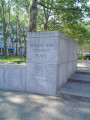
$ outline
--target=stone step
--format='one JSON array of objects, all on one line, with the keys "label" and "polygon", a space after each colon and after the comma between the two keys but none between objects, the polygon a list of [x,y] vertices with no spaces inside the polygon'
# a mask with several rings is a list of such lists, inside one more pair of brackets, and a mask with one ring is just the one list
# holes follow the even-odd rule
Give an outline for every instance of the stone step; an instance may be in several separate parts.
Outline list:
[{"label": "stone step", "polygon": [[57,91],[57,96],[60,97],[70,100],[78,101],[89,102],[90,104],[90,84],[79,83],[75,82],[70,82],[66,83],[66,85],[64,87]]},{"label": "stone step", "polygon": [[71,76],[68,80],[71,81],[75,82],[86,83],[90,84],[90,73],[81,72],[77,72]]},{"label": "stone step", "polygon": [[68,81],[71,82],[75,82],[87,84],[90,84],[90,81],[77,79],[70,79],[69,77]]},{"label": "stone step", "polygon": [[78,70],[74,73],[77,74],[89,74],[90,76],[90,72],[78,71]]}]

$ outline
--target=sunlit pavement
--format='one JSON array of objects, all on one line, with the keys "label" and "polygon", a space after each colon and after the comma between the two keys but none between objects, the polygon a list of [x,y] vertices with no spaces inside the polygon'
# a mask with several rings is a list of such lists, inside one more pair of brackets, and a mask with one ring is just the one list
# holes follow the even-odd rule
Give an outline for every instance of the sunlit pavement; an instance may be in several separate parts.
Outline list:
[{"label": "sunlit pavement", "polygon": [[77,70],[85,72],[90,72],[90,60],[87,61],[83,60],[84,61],[80,60],[82,61],[78,61],[77,66]]},{"label": "sunlit pavement", "polygon": [[90,120],[90,103],[78,102],[69,101],[56,97],[43,96],[31,94],[22,93],[14,92],[10,92],[0,91],[0,120]]}]

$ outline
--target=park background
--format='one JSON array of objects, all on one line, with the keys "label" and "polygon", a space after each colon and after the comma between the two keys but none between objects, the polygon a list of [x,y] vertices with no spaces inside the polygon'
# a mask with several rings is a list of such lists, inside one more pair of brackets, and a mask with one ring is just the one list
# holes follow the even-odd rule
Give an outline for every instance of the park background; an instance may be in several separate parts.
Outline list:
[{"label": "park background", "polygon": [[[33,29],[28,29],[31,27],[29,27],[32,23],[33,20],[34,23],[35,21],[36,18],[36,25],[37,24],[35,32],[38,31],[58,31],[62,32],[77,41],[78,41],[78,51],[79,59],[83,59],[85,54],[89,54],[90,52],[90,4],[89,0],[68,0],[70,1],[64,0],[37,0],[33,0],[33,3],[32,0],[0,0],[0,61],[25,61],[26,55],[26,35],[28,31],[33,32]],[[37,19],[35,16],[35,20],[31,15],[34,13],[32,12],[37,12],[35,13],[37,17]],[[30,6],[30,5],[35,7],[36,5],[37,7],[35,10],[35,11]],[[29,17],[29,16],[32,17],[30,20]],[[32,21],[30,21],[31,20],[32,18]]]}]

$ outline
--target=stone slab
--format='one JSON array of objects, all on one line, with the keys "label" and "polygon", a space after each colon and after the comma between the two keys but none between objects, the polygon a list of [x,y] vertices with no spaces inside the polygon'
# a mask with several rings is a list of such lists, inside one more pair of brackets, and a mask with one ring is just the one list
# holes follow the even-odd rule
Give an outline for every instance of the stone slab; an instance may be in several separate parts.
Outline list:
[{"label": "stone slab", "polygon": [[71,66],[73,65],[72,62],[68,62],[70,63],[67,63],[68,69],[67,67],[68,71],[67,69],[68,77],[69,78],[71,76],[73,67]]},{"label": "stone slab", "polygon": [[2,69],[0,66],[0,78],[1,76],[0,81],[0,89],[10,90],[19,91],[25,91],[25,83],[26,75],[25,66],[21,66],[17,65],[19,66],[15,65],[17,66],[13,65],[2,65]]},{"label": "stone slab", "polygon": [[7,81],[6,88],[8,90],[12,90],[21,91],[25,91],[25,69],[20,70],[22,69],[10,69],[10,68],[6,70],[6,77],[5,75],[6,79],[6,83]]},{"label": "stone slab", "polygon": [[57,96],[63,97],[70,100],[75,100],[79,101],[90,102],[90,84],[86,84],[82,83],[81,85],[81,83],[69,82],[65,85],[65,86],[58,91],[57,92]]},{"label": "stone slab", "polygon": [[73,66],[72,64],[72,73],[76,73],[75,72],[77,69],[77,60],[76,60],[72,62]]},{"label": "stone slab", "polygon": [[5,73],[4,69],[0,69],[0,89],[3,89],[5,86]]},{"label": "stone slab", "polygon": [[57,76],[58,74],[57,85],[57,90],[61,88],[67,81],[68,79],[67,74],[68,76],[68,68],[67,63],[65,64],[61,64],[59,65],[58,63],[58,67],[57,74],[58,72]]},{"label": "stone slab", "polygon": [[86,81],[90,82],[90,74],[83,74],[83,71],[82,73],[78,73],[77,75],[77,73],[72,75],[70,78],[70,79],[75,80]]},{"label": "stone slab", "polygon": [[57,72],[57,66],[55,65],[41,64],[37,64],[29,63],[31,64],[27,64],[26,69],[26,91],[37,93],[48,94],[55,95],[56,89]]},{"label": "stone slab", "polygon": [[67,63],[67,58],[68,56],[67,57],[68,53],[67,55],[68,51],[67,44],[67,40],[61,39],[59,36],[59,64],[63,64]]},{"label": "stone slab", "polygon": [[41,63],[44,64],[42,63],[50,64],[48,63],[53,64],[57,64],[58,60],[58,37],[49,37],[45,36],[47,37],[37,38],[27,38],[27,57],[26,62],[29,63],[39,63],[37,64]]}]

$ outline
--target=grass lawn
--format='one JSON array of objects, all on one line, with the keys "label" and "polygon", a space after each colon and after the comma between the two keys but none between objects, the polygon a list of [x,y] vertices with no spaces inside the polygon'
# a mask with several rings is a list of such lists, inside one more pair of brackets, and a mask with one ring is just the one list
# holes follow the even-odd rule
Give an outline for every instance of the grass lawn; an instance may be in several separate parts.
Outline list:
[{"label": "grass lawn", "polygon": [[3,56],[0,56],[0,61],[25,61],[25,60],[24,56],[10,56],[12,57],[8,56],[7,60],[6,58],[5,60]]}]

